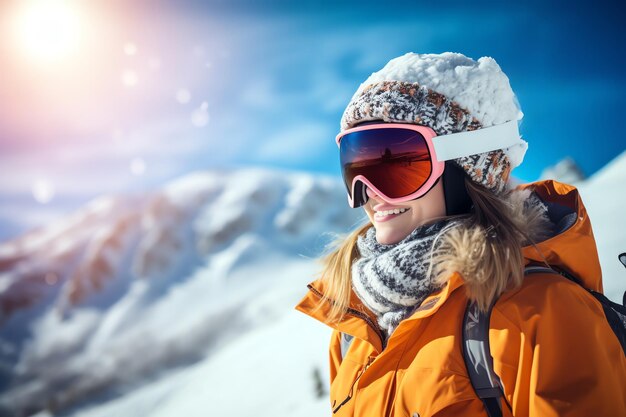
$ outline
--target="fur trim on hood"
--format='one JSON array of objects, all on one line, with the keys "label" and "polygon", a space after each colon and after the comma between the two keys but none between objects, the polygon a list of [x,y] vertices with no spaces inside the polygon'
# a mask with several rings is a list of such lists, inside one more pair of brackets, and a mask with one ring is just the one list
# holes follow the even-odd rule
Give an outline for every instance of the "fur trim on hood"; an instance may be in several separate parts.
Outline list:
[{"label": "fur trim on hood", "polygon": [[[430,261],[430,272],[435,274],[435,280],[443,284],[455,271],[461,274],[464,280],[468,298],[478,303],[481,309],[486,310],[493,300],[507,289],[520,285],[523,279],[523,269],[521,265],[517,268],[507,259],[496,256],[496,247],[502,244],[503,236],[497,236],[494,230],[490,230],[481,225],[471,225],[464,219],[441,231],[439,241],[434,243]],[[549,220],[547,207],[531,189],[515,189],[502,196],[509,210],[510,219],[518,230],[511,238],[516,239],[521,247],[531,245],[544,240],[553,234],[554,224]]]}]

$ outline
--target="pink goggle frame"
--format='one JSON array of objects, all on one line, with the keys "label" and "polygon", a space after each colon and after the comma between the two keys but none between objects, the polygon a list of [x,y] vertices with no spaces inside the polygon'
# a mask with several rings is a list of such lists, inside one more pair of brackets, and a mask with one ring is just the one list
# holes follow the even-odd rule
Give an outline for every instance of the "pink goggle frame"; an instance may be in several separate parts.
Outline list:
[{"label": "pink goggle frame", "polygon": [[393,198],[387,196],[363,175],[358,175],[353,178],[348,196],[349,206],[355,208],[353,196],[359,181],[365,186],[361,187],[362,201],[367,201],[366,188],[372,189],[381,199],[390,204],[395,204],[417,199],[429,191],[443,173],[445,166],[445,161],[498,149],[504,149],[514,146],[522,146],[525,151],[527,144],[520,137],[516,119],[505,123],[475,130],[437,136],[436,132],[429,127],[421,125],[405,123],[380,123],[361,126],[348,129],[336,135],[336,143],[340,148],[342,138],[351,133],[362,131],[378,129],[400,129],[416,131],[423,137],[429,152],[431,164],[431,173],[427,180],[414,192],[403,197]]},{"label": "pink goggle frame", "polygon": [[[439,177],[443,174],[445,163],[437,159],[434,145],[432,139],[437,136],[436,132],[429,127],[415,124],[391,123],[380,123],[361,126],[345,130],[336,136],[336,144],[340,147],[342,137],[348,134],[356,132],[383,128],[386,129],[394,129],[412,130],[418,132],[425,140],[431,158],[431,173],[426,182],[414,192],[408,195],[402,197],[394,198],[389,197],[363,175],[358,175],[353,178],[351,186],[351,191],[348,195],[348,200],[350,207],[355,207],[353,197],[359,181],[364,185],[361,189],[362,193],[366,194],[366,187],[373,191],[385,201],[390,204],[396,204],[416,199],[422,196],[428,192],[436,182]],[[362,195],[362,201],[367,201],[367,195]]]}]

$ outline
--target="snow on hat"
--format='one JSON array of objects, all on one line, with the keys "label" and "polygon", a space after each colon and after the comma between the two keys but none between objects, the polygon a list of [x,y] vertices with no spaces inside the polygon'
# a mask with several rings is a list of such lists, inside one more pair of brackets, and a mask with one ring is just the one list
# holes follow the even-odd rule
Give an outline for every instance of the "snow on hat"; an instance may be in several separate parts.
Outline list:
[{"label": "snow on hat", "polygon": [[[504,123],[511,120],[521,120],[523,116],[519,104],[506,76],[492,57],[483,57],[475,61],[459,53],[446,52],[441,54],[423,54],[409,53],[391,60],[380,70],[371,74],[358,88],[344,112],[341,121],[341,132],[361,122],[380,119],[388,122],[421,124],[431,128],[439,135],[479,129]],[[520,144],[504,149],[463,157],[453,160],[476,182],[496,192],[504,190],[512,169],[522,162],[527,146],[523,140]]]}]

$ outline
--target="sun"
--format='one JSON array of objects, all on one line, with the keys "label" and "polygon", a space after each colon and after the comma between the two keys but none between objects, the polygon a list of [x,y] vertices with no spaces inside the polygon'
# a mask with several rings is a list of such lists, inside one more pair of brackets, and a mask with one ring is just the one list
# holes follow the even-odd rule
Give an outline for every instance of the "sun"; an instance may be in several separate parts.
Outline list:
[{"label": "sun", "polygon": [[15,26],[18,43],[20,48],[28,56],[37,60],[48,62],[61,60],[70,55],[76,50],[80,41],[81,31],[81,23],[79,14],[75,7],[75,3],[68,0],[28,0],[22,2],[22,6],[16,17]]}]

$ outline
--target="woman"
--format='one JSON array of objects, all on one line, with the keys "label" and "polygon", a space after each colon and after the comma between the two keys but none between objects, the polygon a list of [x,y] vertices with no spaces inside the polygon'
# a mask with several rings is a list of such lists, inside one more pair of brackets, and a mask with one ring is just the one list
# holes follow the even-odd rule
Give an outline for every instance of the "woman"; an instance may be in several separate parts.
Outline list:
[{"label": "woman", "polygon": [[[589,219],[575,187],[553,181],[542,181],[511,188],[509,172],[522,161],[527,145],[516,130],[522,114],[508,80],[496,62],[487,56],[475,61],[460,54],[409,54],[396,58],[361,84],[341,119],[341,133],[337,136],[343,175],[351,207],[363,207],[369,221],[341,240],[325,258],[321,278],[309,285],[309,291],[296,308],[334,328],[330,346],[331,408],[336,416],[473,416],[500,415],[511,416],[626,416],[626,358],[599,305],[585,288],[602,292],[601,271]],[[462,329],[468,305],[491,317],[487,333],[498,390],[495,411],[477,395],[471,383],[462,346]],[[524,276],[524,266],[540,263],[578,278],[582,286],[548,270]]]}]

